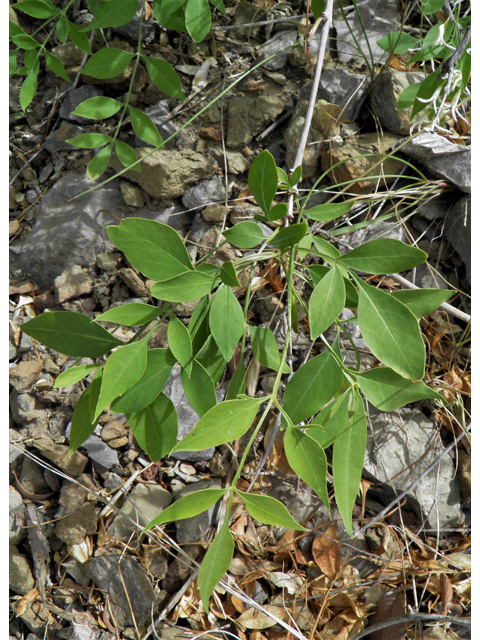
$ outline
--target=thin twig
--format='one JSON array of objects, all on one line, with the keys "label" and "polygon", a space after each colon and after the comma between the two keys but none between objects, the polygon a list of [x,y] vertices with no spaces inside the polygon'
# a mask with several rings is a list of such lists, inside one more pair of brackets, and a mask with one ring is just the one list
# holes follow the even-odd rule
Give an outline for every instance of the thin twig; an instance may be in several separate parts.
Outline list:
[{"label": "thin twig", "polygon": [[423,621],[430,622],[445,622],[454,623],[462,626],[471,627],[471,618],[461,618],[431,614],[417,613],[412,613],[385,620],[385,621],[372,626],[353,636],[350,640],[359,640],[375,632],[403,622]]}]

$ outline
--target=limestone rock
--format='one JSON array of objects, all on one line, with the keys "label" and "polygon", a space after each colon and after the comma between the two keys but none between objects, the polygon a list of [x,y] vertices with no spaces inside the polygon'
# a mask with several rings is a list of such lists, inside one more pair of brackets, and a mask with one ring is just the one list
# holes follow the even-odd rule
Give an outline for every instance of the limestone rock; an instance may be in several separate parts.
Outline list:
[{"label": "limestone rock", "polygon": [[230,99],[228,105],[228,118],[227,145],[234,149],[240,149],[249,144],[253,137],[259,133],[265,128],[281,114],[284,108],[284,102],[280,97],[264,95],[256,96],[243,96],[239,95]]},{"label": "limestone rock", "polygon": [[78,265],[71,265],[59,276],[55,280],[55,294],[57,304],[61,304],[66,301],[92,292],[94,284],[92,276],[84,269]]},{"label": "limestone rock", "polygon": [[400,110],[396,108],[399,95],[412,84],[420,82],[424,79],[423,74],[403,72],[391,67],[385,67],[375,80],[373,86],[371,99],[373,111],[383,125],[388,131],[402,135],[409,135],[410,131],[411,123],[410,119],[412,111],[412,107]]}]

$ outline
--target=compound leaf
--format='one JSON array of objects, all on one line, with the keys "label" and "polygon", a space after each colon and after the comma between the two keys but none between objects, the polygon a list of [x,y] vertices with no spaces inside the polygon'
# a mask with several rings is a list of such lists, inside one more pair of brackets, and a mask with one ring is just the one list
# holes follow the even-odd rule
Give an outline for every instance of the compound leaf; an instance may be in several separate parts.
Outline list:
[{"label": "compound leaf", "polygon": [[350,268],[370,274],[379,274],[394,273],[409,270],[423,263],[428,257],[426,253],[415,247],[410,246],[398,240],[387,238],[382,238],[367,242],[353,250],[345,254],[339,258],[338,262]]},{"label": "compound leaf", "polygon": [[193,517],[207,510],[225,495],[229,488],[222,489],[210,488],[195,491],[182,497],[168,507],[148,523],[144,530],[145,531],[168,522],[172,522]]},{"label": "compound leaf", "polygon": [[224,286],[218,290],[213,299],[209,314],[209,323],[211,333],[223,356],[226,361],[230,360],[237,344],[243,332],[244,324],[244,317],[242,309],[230,287]]},{"label": "compound leaf", "polygon": [[202,562],[197,581],[204,607],[207,612],[209,611],[209,599],[215,587],[222,578],[228,569],[232,559],[235,547],[234,540],[229,528],[228,516],[210,546]]},{"label": "compound leaf", "polygon": [[336,265],[334,265],[314,289],[309,301],[309,318],[311,338],[313,341],[318,337],[336,320],[343,310],[345,303],[345,288],[344,279]]},{"label": "compound leaf", "polygon": [[134,413],[127,414],[127,419],[134,435],[139,445],[147,454],[152,462],[156,462],[168,454],[176,442],[178,435],[178,416],[174,405],[170,398],[161,392],[154,401],[142,410]]},{"label": "compound leaf", "polygon": [[189,377],[183,368],[181,375],[183,388],[190,404],[200,418],[217,404],[217,399],[214,384],[208,373],[198,361],[194,359],[191,372]]},{"label": "compound leaf", "polygon": [[[248,326],[251,336],[251,342],[254,355],[259,362],[266,367],[278,371],[281,363],[281,356],[279,352],[275,336],[269,328]],[[290,373],[290,367],[285,363],[283,366],[282,373]]]},{"label": "compound leaf", "polygon": [[276,193],[278,184],[278,177],[276,163],[271,153],[266,150],[258,154],[251,165],[248,176],[248,184],[251,192],[257,203],[267,216],[271,208],[272,203]]},{"label": "compound leaf", "polygon": [[[128,66],[134,57],[135,54],[112,47],[108,47],[100,50],[92,55],[87,62],[83,70],[83,73],[94,78],[101,79],[108,79],[113,78],[121,74]],[[118,3],[112,3],[114,6]]]},{"label": "compound leaf", "polygon": [[177,276],[165,281],[158,282],[151,287],[150,291],[152,296],[158,299],[168,302],[187,302],[196,300],[204,296],[212,291],[218,283],[218,279],[200,271],[187,271]]},{"label": "compound leaf", "polygon": [[99,396],[101,384],[101,376],[94,379],[82,394],[77,402],[72,418],[72,424],[69,438],[70,442],[69,453],[70,456],[92,435],[98,422],[98,418],[92,422],[90,409],[91,403],[96,404]]},{"label": "compound leaf", "polygon": [[252,494],[240,491],[235,488],[235,491],[242,499],[249,514],[258,521],[273,526],[278,526],[296,530],[309,531],[296,522],[282,503],[273,497],[256,494]]}]

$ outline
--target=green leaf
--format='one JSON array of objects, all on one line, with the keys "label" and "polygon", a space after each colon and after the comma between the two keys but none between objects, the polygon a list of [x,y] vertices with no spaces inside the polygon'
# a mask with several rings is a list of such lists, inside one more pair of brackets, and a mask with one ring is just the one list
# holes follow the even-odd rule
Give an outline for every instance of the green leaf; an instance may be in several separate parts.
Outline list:
[{"label": "green leaf", "polygon": [[98,419],[94,421],[91,420],[90,407],[91,402],[96,403],[99,395],[101,383],[101,377],[94,379],[92,382],[82,394],[76,404],[72,419],[71,429],[69,438],[70,442],[69,451],[70,456],[92,435],[98,423]]},{"label": "green leaf", "polygon": [[289,185],[289,179],[287,174],[282,168],[278,167],[276,167],[277,177],[277,181],[284,184],[287,189]]},{"label": "green leaf", "polygon": [[288,211],[288,204],[281,202],[273,206],[268,213],[268,217],[267,220],[274,221],[279,220],[285,217]]},{"label": "green leaf", "polygon": [[444,4],[444,0],[421,0],[422,4],[422,13],[429,14],[434,13],[442,9]]},{"label": "green leaf", "polygon": [[283,407],[293,424],[297,424],[318,412],[335,394],[343,380],[343,372],[331,354],[326,351],[312,359],[298,369],[286,386],[283,403]]},{"label": "green leaf", "polygon": [[184,302],[193,301],[204,296],[213,290],[218,283],[218,279],[199,271],[188,271],[166,281],[158,282],[151,287],[150,292],[153,297],[169,302]]},{"label": "green leaf", "polygon": [[289,463],[296,474],[310,486],[329,509],[330,504],[328,496],[327,483],[327,461],[325,453],[318,443],[307,434],[289,424],[287,427],[284,438],[284,447],[286,456]]},{"label": "green leaf", "polygon": [[211,0],[212,4],[220,11],[225,15],[226,10],[224,5],[223,0]]},{"label": "green leaf", "polygon": [[230,243],[239,248],[248,249],[258,246],[258,244],[266,239],[259,225],[251,221],[244,221],[235,225],[230,229],[225,230],[223,233]]},{"label": "green leaf", "polygon": [[100,50],[92,55],[87,62],[83,70],[84,74],[97,79],[108,79],[116,77],[123,73],[135,56],[136,55],[113,47],[109,47]]},{"label": "green leaf", "polygon": [[296,167],[296,168],[292,174],[289,179],[289,183],[292,187],[297,185],[301,179],[303,171],[303,168],[301,164]]},{"label": "green leaf", "polygon": [[95,179],[104,173],[108,166],[109,161],[113,147],[113,141],[112,143],[104,147],[98,151],[89,163],[87,167],[87,175],[89,180]]},{"label": "green leaf", "polygon": [[363,403],[359,394],[355,391],[357,408],[351,420],[337,436],[334,443],[332,464],[335,499],[349,536],[353,537],[352,524],[352,512],[359,489],[363,468],[367,436],[367,425]]},{"label": "green leaf", "polygon": [[208,614],[209,608],[209,599],[215,587],[223,577],[228,570],[232,559],[235,547],[234,540],[229,528],[228,516],[205,555],[198,576],[197,581],[204,608]]},{"label": "green leaf", "polygon": [[226,393],[225,400],[232,400],[237,399],[237,397],[245,392],[246,382],[246,373],[244,364],[242,359],[237,365],[234,372],[230,382]]},{"label": "green leaf", "polygon": [[326,240],[322,238],[317,236],[313,236],[313,240],[317,250],[320,254],[323,257],[329,261],[333,260],[337,260],[341,255],[339,251],[331,243]]},{"label": "green leaf", "polygon": [[417,96],[422,83],[415,83],[410,85],[400,93],[397,101],[396,110],[402,110],[411,107],[414,103]]},{"label": "green leaf", "polygon": [[115,347],[123,344],[102,327],[96,324],[83,314],[67,311],[56,311],[52,312],[45,312],[41,315],[21,325],[23,332],[50,348],[71,357],[89,357],[94,358],[103,355]]},{"label": "green leaf", "polygon": [[51,54],[45,49],[44,54],[45,52],[45,61],[48,68],[58,76],[62,78],[68,82],[70,82],[70,79],[65,69],[63,64],[60,59]]},{"label": "green leaf", "polygon": [[201,42],[209,32],[211,27],[211,14],[208,0],[188,0],[185,12],[185,19],[187,30],[189,34],[195,42]]},{"label": "green leaf", "polygon": [[91,364],[87,365],[83,365],[71,367],[62,373],[57,377],[55,381],[54,388],[64,388],[74,384],[89,375],[93,371],[97,370],[101,365],[99,364]]},{"label": "green leaf", "polygon": [[23,111],[25,111],[32,101],[35,95],[37,90],[38,80],[36,72],[30,72],[26,77],[22,84],[20,91],[20,104]]},{"label": "green leaf", "polygon": [[128,303],[108,310],[95,318],[95,322],[111,322],[131,327],[138,326],[156,319],[163,310],[150,304],[138,303]]},{"label": "green leaf", "polygon": [[113,142],[113,138],[105,134],[97,133],[88,133],[84,134],[81,134],[75,138],[66,140],[70,144],[77,147],[82,148],[92,149],[100,147],[110,142]]},{"label": "green leaf", "polygon": [[297,523],[290,514],[284,505],[273,497],[243,492],[235,489],[235,491],[242,499],[249,514],[258,521],[273,526],[278,526],[296,530],[309,531]]},{"label": "green leaf", "polygon": [[431,27],[427,33],[424,39],[423,46],[422,48],[427,48],[433,45],[438,46],[439,44],[437,41],[439,34],[440,28],[444,28],[443,22],[439,22]]},{"label": "green leaf", "polygon": [[176,316],[172,314],[169,321],[167,334],[169,346],[172,353],[186,371],[189,376],[192,368],[192,358],[193,354],[192,349],[192,344],[189,332],[187,328]]},{"label": "green leaf", "polygon": [[335,264],[315,288],[309,300],[309,318],[311,339],[314,340],[318,337],[336,320],[343,310],[345,303],[345,289],[344,278]]},{"label": "green leaf", "polygon": [[398,240],[386,238],[383,238],[367,242],[353,250],[348,252],[339,258],[338,262],[350,268],[370,274],[384,274],[410,270],[424,262],[428,257],[426,253],[415,247],[410,246]]},{"label": "green leaf", "polygon": [[[253,352],[257,360],[264,366],[277,371],[279,370],[281,363],[281,356],[279,352],[275,336],[271,330],[267,328],[250,326],[248,326],[250,333]],[[283,366],[282,373],[287,374],[291,371],[289,366],[285,363]]]},{"label": "green leaf", "polygon": [[433,399],[444,401],[444,397],[430,388],[422,382],[415,383],[401,376],[389,367],[377,367],[356,375],[357,380],[363,393],[369,402],[382,411],[392,411],[409,403],[424,399]]},{"label": "green leaf", "polygon": [[317,21],[322,15],[325,9],[325,0],[312,0],[311,3],[311,9],[314,15],[315,21]]},{"label": "green leaf", "polygon": [[438,306],[450,298],[456,292],[455,290],[435,289],[417,289],[413,290],[405,289],[406,290],[391,291],[391,295],[407,306],[417,319],[422,318],[438,308]]},{"label": "green leaf", "polygon": [[79,48],[86,53],[90,55],[92,54],[92,52],[88,37],[78,26],[68,20],[67,19],[67,24],[68,34],[73,43]]},{"label": "green leaf", "polygon": [[360,278],[354,276],[359,288],[358,321],[363,337],[371,351],[380,361],[394,369],[397,373],[414,381],[421,380],[425,372],[425,347],[417,320],[412,312],[396,298],[363,282]]},{"label": "green leaf", "polygon": [[143,409],[137,412],[127,414],[127,419],[134,436],[140,446],[150,458],[152,462],[156,462],[167,455],[175,444],[178,436],[178,418],[176,410],[170,398],[161,392],[154,401]]},{"label": "green leaf", "polygon": [[182,497],[168,507],[146,525],[144,531],[149,530],[155,526],[159,526],[168,522],[174,522],[195,516],[207,510],[227,493],[229,488],[222,489],[210,488],[195,491]]},{"label": "green leaf", "polygon": [[389,33],[377,41],[377,45],[385,51],[389,53],[398,54],[402,54],[417,46],[418,46],[418,39],[402,31],[395,31]]},{"label": "green leaf", "polygon": [[148,278],[158,281],[168,280],[183,273],[193,269],[189,255],[180,236],[172,227],[156,221],[137,218],[124,220],[117,226],[107,227],[107,235],[117,248],[121,250],[132,265]]},{"label": "green leaf", "polygon": [[16,50],[10,50],[9,53],[9,77],[10,77],[16,72],[17,66],[17,57],[18,49],[14,49]]},{"label": "green leaf", "polygon": [[94,419],[98,418],[104,409],[116,398],[120,396],[137,382],[141,378],[145,371],[147,362],[147,337],[139,341],[125,345],[112,353],[108,359],[105,365],[100,396],[96,407]]},{"label": "green leaf", "polygon": [[235,350],[237,344],[242,335],[244,328],[244,315],[242,309],[230,287],[223,286],[218,290],[213,299],[209,314],[209,322],[211,334],[218,346],[223,356],[226,361],[230,360]]},{"label": "green leaf", "polygon": [[201,299],[195,308],[190,320],[189,329],[192,339],[193,353],[195,357],[199,351],[203,346],[210,335],[208,317],[210,305],[210,299],[208,295]]},{"label": "green leaf", "polygon": [[[18,47],[25,50],[33,50],[40,47],[40,43],[30,36],[26,34],[20,29],[20,32],[10,36],[10,40]],[[10,26],[12,23],[10,20]]]},{"label": "green leaf", "polygon": [[[428,76],[420,85],[417,95],[417,99],[412,107],[411,119],[425,108],[425,103],[420,101],[419,99],[428,100],[433,97],[434,94],[438,87],[439,82],[438,77],[441,67]],[[429,54],[429,58],[434,57]],[[410,62],[412,63],[413,58]]]},{"label": "green leaf", "polygon": [[238,439],[251,427],[259,406],[265,399],[249,398],[248,399],[228,400],[216,405],[203,416],[188,435],[183,438],[174,448],[171,452],[184,451],[198,451],[218,446]]},{"label": "green leaf", "polygon": [[235,269],[233,261],[226,261],[222,266],[220,272],[220,277],[223,283],[228,286],[232,287],[237,286],[242,286],[238,279]]},{"label": "green leaf", "polygon": [[[345,307],[350,308],[356,308],[358,305],[358,292],[350,280],[350,279],[344,276],[344,283],[346,295]],[[316,285],[329,273],[331,268],[323,265],[308,265],[306,268],[314,283]]]},{"label": "green leaf", "polygon": [[194,359],[190,377],[183,368],[181,375],[183,387],[187,398],[191,406],[200,418],[217,404],[217,400],[214,383],[205,369],[197,360]]},{"label": "green leaf", "polygon": [[132,127],[137,136],[142,140],[156,147],[163,144],[161,136],[156,126],[149,116],[140,110],[129,105],[129,110]]},{"label": "green leaf", "polygon": [[349,389],[322,409],[314,418],[314,423],[308,427],[308,435],[314,439],[319,444],[322,449],[325,449],[332,445],[338,434],[342,431],[349,420],[348,412],[349,404],[350,386]]},{"label": "green leaf", "polygon": [[251,192],[257,203],[267,216],[270,209],[277,190],[278,182],[277,168],[273,156],[266,150],[258,154],[251,165],[248,176],[248,184]]},{"label": "green leaf", "polygon": [[218,346],[211,335],[209,335],[203,346],[197,353],[196,358],[205,369],[215,384],[216,384],[222,375],[226,365],[226,362],[222,355]]},{"label": "green leaf", "polygon": [[[119,160],[124,166],[128,166],[132,165],[137,162],[138,158],[137,155],[132,147],[126,143],[116,139],[115,144],[116,153]],[[140,166],[137,164],[131,168],[135,171],[140,172],[141,170]]]},{"label": "green leaf", "polygon": [[103,119],[111,117],[117,113],[124,105],[122,102],[105,96],[96,96],[81,102],[71,114],[92,119]]},{"label": "green leaf", "polygon": [[341,203],[334,203],[318,205],[304,212],[307,217],[313,220],[327,222],[338,218],[348,213],[353,206],[353,202],[343,202]]},{"label": "green leaf", "polygon": [[127,414],[141,411],[151,404],[159,395],[170,377],[171,373],[176,361],[170,349],[149,349],[147,352],[147,362],[145,370],[141,378],[121,396],[112,401],[110,409],[112,413],[123,413]]},{"label": "green leaf", "polygon": [[271,241],[274,246],[282,250],[289,249],[300,241],[306,234],[308,230],[308,222],[298,223],[290,225],[288,227],[281,229],[277,235]]},{"label": "green leaf", "polygon": [[180,80],[172,66],[164,60],[157,58],[148,58],[143,56],[144,61],[149,75],[153,83],[164,93],[182,100],[186,98],[182,91]]},{"label": "green leaf", "polygon": [[185,15],[185,4],[186,0],[154,0],[154,11],[158,22],[167,29],[186,32]]},{"label": "green leaf", "polygon": [[11,5],[13,9],[19,10],[26,14],[35,18],[44,19],[52,17],[60,13],[58,9],[50,2],[46,0],[24,0],[21,2]]},{"label": "green leaf", "polygon": [[85,27],[83,31],[90,31],[94,29],[99,29],[123,26],[132,20],[138,8],[138,0],[123,0],[119,2],[115,0],[111,1],[105,0],[98,5],[94,20]]}]

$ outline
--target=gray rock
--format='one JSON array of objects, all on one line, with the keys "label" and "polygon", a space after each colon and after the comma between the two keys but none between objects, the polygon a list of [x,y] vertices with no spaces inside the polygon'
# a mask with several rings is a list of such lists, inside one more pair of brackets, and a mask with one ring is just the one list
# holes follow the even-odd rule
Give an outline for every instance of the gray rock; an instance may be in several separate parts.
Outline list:
[{"label": "gray rock", "polygon": [[[196,516],[182,520],[176,521],[177,533],[177,540],[179,544],[183,544],[205,540],[205,537],[211,527],[215,525],[218,512],[221,503],[220,501],[213,505],[206,511]],[[177,500],[182,497],[203,489],[218,488],[222,488],[222,483],[219,481],[201,481],[185,487],[174,497]]]},{"label": "gray rock", "polygon": [[[177,128],[172,121],[165,120],[169,113],[168,104],[166,100],[160,100],[158,103],[144,110],[145,114],[151,118],[163,140],[166,140],[177,132]],[[146,146],[151,147],[154,146],[143,141],[136,135],[136,143],[138,147]],[[165,148],[170,148],[175,144],[175,140],[173,139],[165,144]]]},{"label": "gray rock", "polygon": [[130,522],[129,518],[138,523],[142,528],[149,522],[166,508],[172,501],[172,495],[166,490],[156,483],[138,483],[128,497],[121,510],[122,513],[117,515],[108,531],[110,535],[116,538],[126,538],[130,537],[133,531],[138,533],[138,528],[134,524]]},{"label": "gray rock", "polygon": [[35,585],[35,582],[26,556],[22,555],[15,546],[10,545],[9,550],[9,587],[15,592],[24,595],[33,589]]},{"label": "gray rock", "polygon": [[35,359],[22,361],[17,364],[9,368],[9,376],[10,384],[19,392],[29,389],[42,376],[42,372],[44,368],[44,361],[40,358],[33,358]]},{"label": "gray rock", "polygon": [[136,625],[141,628],[151,620],[151,607],[156,605],[156,596],[150,581],[138,562],[132,557],[126,555],[122,557],[118,554],[111,553],[95,557],[88,561],[84,566],[89,575],[98,587],[107,591],[109,596],[114,618],[121,627],[134,626],[131,611],[134,613]]},{"label": "gray rock", "polygon": [[16,516],[23,516],[24,506],[22,496],[16,491],[14,487],[9,486],[9,542],[12,546],[18,544],[26,535],[22,528],[16,524]]},{"label": "gray rock", "polygon": [[[159,150],[151,152],[151,148],[142,147],[136,149],[137,156],[144,159],[141,165],[141,173],[131,170],[124,174],[128,179],[138,184],[150,195],[157,198],[175,198],[183,195],[191,184],[210,178],[213,172],[212,162],[203,155],[189,149],[185,149],[181,151],[173,150]],[[116,171],[124,170],[124,166],[120,162],[114,153],[112,154],[111,165]]]},{"label": "gray rock", "polygon": [[202,212],[203,218],[208,222],[212,222],[221,223],[227,219],[229,212],[228,208],[221,204],[217,203],[208,205]]},{"label": "gray rock", "polygon": [[183,197],[182,200],[183,205],[188,209],[193,209],[202,206],[209,205],[216,202],[225,203],[226,195],[223,179],[219,177],[211,180],[202,182],[189,189]]},{"label": "gray rock", "polygon": [[[364,469],[378,482],[385,483],[399,493],[405,489],[445,450],[434,424],[419,411],[404,408],[390,413],[381,412],[369,406],[370,436],[367,441]],[[455,464],[449,456],[445,456],[436,468],[412,489],[411,496],[418,505],[419,516],[423,516],[429,528],[436,528],[438,518],[440,529],[455,527],[462,523],[464,518],[460,505],[460,492],[458,482],[455,476]]]},{"label": "gray rock", "polygon": [[297,31],[281,31],[277,33],[262,46],[258,51],[266,58],[275,54],[278,53],[276,56],[262,65],[266,68],[272,71],[278,71],[286,66],[287,62],[288,51],[279,53],[284,49],[293,45],[297,40]]},{"label": "gray rock", "polygon": [[[181,369],[178,364],[174,366],[172,373],[163,390],[163,393],[170,397],[177,411],[178,417],[178,436],[179,440],[189,434],[199,419],[198,415],[189,404],[183,389],[181,378]],[[193,462],[200,461],[207,461],[211,459],[215,451],[214,447],[201,451],[172,453],[172,457],[180,460],[184,460]]]},{"label": "gray rock", "polygon": [[437,134],[425,132],[421,134],[402,147],[402,152],[421,162],[434,175],[452,183],[459,189],[467,193],[471,193],[471,148],[456,144]]},{"label": "gray rock", "polygon": [[52,54],[59,58],[63,64],[65,68],[68,68],[81,63],[85,53],[78,47],[74,43],[70,41],[71,42],[64,43],[57,46],[52,49]]},{"label": "gray rock", "polygon": [[466,277],[471,285],[471,196],[463,196],[452,208],[447,214],[445,226],[445,236],[461,258],[466,267]]},{"label": "gray rock", "polygon": [[58,129],[49,134],[45,140],[45,148],[51,153],[66,150],[72,151],[76,148],[66,141],[82,134],[93,132],[91,128],[81,127],[78,126],[66,121],[62,121]]},{"label": "gray rock", "polygon": [[94,97],[103,96],[103,91],[95,86],[86,84],[79,87],[67,93],[63,99],[59,112],[61,118],[66,119],[83,124],[91,124],[92,120],[81,116],[73,115],[72,113],[76,108],[80,104],[86,100]]},{"label": "gray rock", "polygon": [[[140,6],[134,17],[127,24],[112,28],[112,31],[128,38],[132,40],[136,43],[138,39],[140,24],[142,13],[142,9]],[[153,43],[155,36],[155,21],[151,21],[143,20],[141,27],[141,41],[148,43]]]},{"label": "gray rock", "polygon": [[282,113],[285,103],[280,97],[276,96],[261,95],[259,96],[235,96],[229,100],[228,107],[227,145],[234,149],[240,149],[248,145],[254,136],[259,133]]},{"label": "gray rock", "polygon": [[403,135],[409,135],[412,124],[410,120],[412,112],[412,107],[405,109],[398,110],[396,108],[399,95],[412,84],[420,82],[425,78],[422,73],[411,73],[403,72],[391,67],[385,67],[382,71],[376,78],[373,86],[371,100],[373,111],[384,127],[393,133],[397,133]]},{"label": "gray rock", "polygon": [[97,518],[94,507],[91,503],[86,503],[72,513],[58,521],[55,528],[55,532],[57,537],[68,545],[80,545],[85,539],[87,535],[92,535],[96,533],[97,525]]},{"label": "gray rock", "polygon": [[54,443],[50,436],[44,434],[32,441],[32,445],[36,448],[51,462],[59,467],[63,471],[69,475],[76,477],[82,474],[88,462],[88,458],[77,450],[71,457],[69,454],[69,446]]},{"label": "gray rock", "polygon": [[358,112],[368,93],[369,87],[369,80],[366,75],[354,73],[350,70],[339,65],[334,66],[327,66],[322,71],[319,89],[317,95],[317,99],[321,99],[345,108],[342,112],[342,118],[353,120],[356,119]]},{"label": "gray rock", "polygon": [[115,220],[107,211],[111,212],[122,218],[129,215],[170,223],[177,228],[182,224],[181,216],[169,216],[179,209],[171,206],[159,211],[138,209],[132,214],[123,199],[120,188],[120,182],[115,180],[104,186],[85,195],[79,195],[97,185],[101,180],[89,182],[84,171],[72,171],[62,176],[47,193],[35,210],[35,222],[28,238],[12,243],[10,265],[12,271],[18,270],[29,276],[42,288],[49,289],[55,279],[70,265],[85,267],[94,264],[97,255],[115,249],[104,230],[107,225],[116,224]]},{"label": "gray rock", "polygon": [[249,26],[241,28],[235,30],[235,39],[249,42],[253,39],[258,38],[260,31],[263,27],[254,27],[250,26],[250,23],[259,22],[266,19],[267,13],[265,9],[259,6],[252,4],[246,0],[241,0],[235,7],[234,24],[244,24]]},{"label": "gray rock", "polygon": [[[25,449],[23,443],[23,436],[19,432],[14,429],[9,428],[9,439],[13,444],[9,444],[9,463],[10,465],[21,458]],[[12,469],[16,469],[16,465],[13,465]]]},{"label": "gray rock", "polygon": [[[390,55],[376,44],[378,40],[395,29],[400,24],[401,14],[397,12],[395,0],[370,0],[367,6],[358,7],[361,22],[356,11],[351,11],[347,17],[349,27],[345,23],[340,12],[338,12],[338,19],[334,19],[337,32],[336,41],[339,58],[348,61],[353,57],[360,65],[364,60],[364,56],[372,65],[371,56],[372,54],[374,64],[384,62]],[[365,33],[367,34],[368,40],[366,40]],[[357,41],[360,51],[357,48]]]},{"label": "gray rock", "polygon": [[78,265],[72,265],[67,267],[63,273],[54,280],[56,303],[61,304],[66,301],[92,292],[94,284],[93,277],[84,269]]},{"label": "gray rock", "polygon": [[111,469],[111,468],[119,465],[118,453],[111,447],[105,443],[99,437],[93,434],[81,445],[87,452],[89,458],[106,469]]},{"label": "gray rock", "polygon": [[52,490],[45,479],[44,473],[44,469],[28,456],[23,459],[20,477],[20,482],[23,488],[29,492],[35,494],[44,494],[48,493]]},{"label": "gray rock", "polygon": [[127,181],[123,180],[120,185],[122,194],[124,200],[127,205],[136,207],[140,208],[145,206],[145,194],[142,189],[138,186],[131,183]]}]

